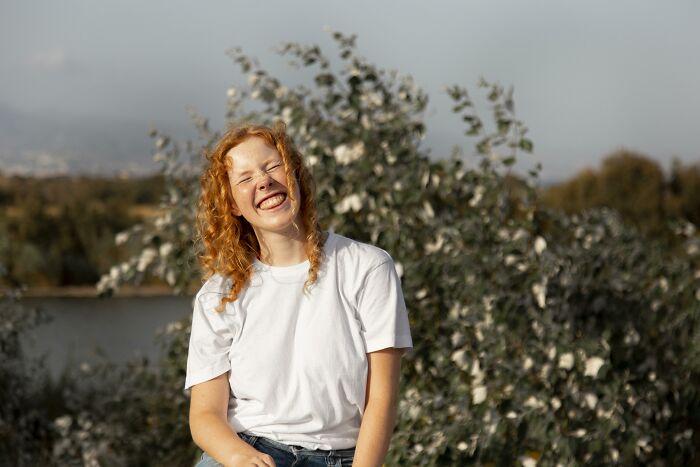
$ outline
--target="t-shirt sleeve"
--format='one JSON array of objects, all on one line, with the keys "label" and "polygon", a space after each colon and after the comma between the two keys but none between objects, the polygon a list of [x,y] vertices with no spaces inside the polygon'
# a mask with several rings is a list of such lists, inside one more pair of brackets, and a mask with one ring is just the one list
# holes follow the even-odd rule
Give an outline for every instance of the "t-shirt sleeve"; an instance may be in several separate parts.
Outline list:
[{"label": "t-shirt sleeve", "polygon": [[366,276],[358,304],[358,309],[362,325],[362,331],[368,353],[387,348],[402,348],[407,350],[413,347],[406,307],[400,282],[393,261],[389,258],[373,268]]},{"label": "t-shirt sleeve", "polygon": [[221,298],[221,293],[199,293],[194,300],[191,330],[188,352],[185,385],[186,390],[197,384],[210,380],[230,370],[229,350],[233,339],[233,334],[222,313],[215,310]]}]

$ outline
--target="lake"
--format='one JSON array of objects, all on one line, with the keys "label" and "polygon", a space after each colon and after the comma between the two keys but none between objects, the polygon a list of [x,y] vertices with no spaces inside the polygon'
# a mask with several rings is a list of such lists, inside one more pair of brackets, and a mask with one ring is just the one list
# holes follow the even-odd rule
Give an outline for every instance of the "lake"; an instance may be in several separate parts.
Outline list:
[{"label": "lake", "polygon": [[154,363],[159,357],[159,349],[155,341],[156,331],[165,329],[168,323],[181,319],[191,313],[192,297],[151,296],[145,297],[81,298],[49,298],[27,297],[22,299],[23,306],[42,308],[50,318],[50,322],[35,329],[24,343],[26,353],[33,357],[44,355],[54,381],[66,367],[78,367],[84,362],[89,363],[98,361],[101,354],[113,363],[122,363],[134,357],[146,357]]}]

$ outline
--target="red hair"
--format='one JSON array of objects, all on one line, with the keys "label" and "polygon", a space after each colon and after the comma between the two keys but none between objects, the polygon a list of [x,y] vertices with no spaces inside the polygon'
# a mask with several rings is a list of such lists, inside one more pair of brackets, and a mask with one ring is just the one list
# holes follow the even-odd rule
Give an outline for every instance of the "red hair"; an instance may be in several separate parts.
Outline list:
[{"label": "red hair", "polygon": [[280,122],[271,127],[248,124],[232,128],[223,135],[211,152],[206,155],[207,163],[201,177],[201,190],[197,214],[197,228],[205,251],[198,257],[206,279],[215,274],[232,279],[231,289],[217,307],[217,311],[222,311],[226,303],[235,301],[244,287],[248,284],[255,258],[260,256],[260,247],[252,226],[244,218],[233,214],[233,200],[229,178],[231,160],[227,155],[230,150],[250,137],[260,137],[278,151],[284,162],[289,197],[294,201],[295,185],[299,184],[300,202],[300,217],[306,232],[306,252],[310,265],[308,277],[304,284],[304,292],[316,281],[323,256],[323,235],[318,221],[315,197],[315,185],[311,174],[303,162],[302,156],[286,133],[284,124]]}]

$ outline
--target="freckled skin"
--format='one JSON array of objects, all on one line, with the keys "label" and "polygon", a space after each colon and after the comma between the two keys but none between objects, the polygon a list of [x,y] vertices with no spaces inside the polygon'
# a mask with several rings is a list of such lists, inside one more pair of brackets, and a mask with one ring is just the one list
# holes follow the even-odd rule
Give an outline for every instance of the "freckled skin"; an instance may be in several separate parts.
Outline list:
[{"label": "freckled skin", "polygon": [[293,224],[299,217],[298,201],[300,196],[298,186],[295,187],[295,196],[297,200],[294,204],[289,197],[278,207],[271,211],[267,211],[258,207],[259,203],[271,193],[282,192],[287,194],[288,190],[285,171],[282,159],[277,150],[261,138],[251,137],[230,150],[227,154],[233,164],[229,175],[233,197],[235,205],[234,211],[235,215],[241,215],[252,225],[259,237],[264,231],[282,233],[294,230]]}]

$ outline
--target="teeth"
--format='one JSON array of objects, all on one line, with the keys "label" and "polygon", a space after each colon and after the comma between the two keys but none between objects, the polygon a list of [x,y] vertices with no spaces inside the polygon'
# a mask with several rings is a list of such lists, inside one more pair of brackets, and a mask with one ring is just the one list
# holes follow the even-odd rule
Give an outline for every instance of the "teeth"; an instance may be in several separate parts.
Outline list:
[{"label": "teeth", "polygon": [[286,198],[287,197],[283,194],[279,194],[265,200],[260,204],[260,208],[263,209],[269,209],[277,206],[283,202]]}]

